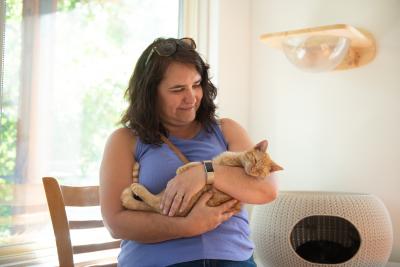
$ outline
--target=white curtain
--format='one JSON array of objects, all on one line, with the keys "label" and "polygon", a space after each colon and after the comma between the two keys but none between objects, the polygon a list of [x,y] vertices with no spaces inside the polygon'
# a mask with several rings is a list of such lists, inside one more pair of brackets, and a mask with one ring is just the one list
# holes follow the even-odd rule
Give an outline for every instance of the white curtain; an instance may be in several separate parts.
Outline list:
[{"label": "white curtain", "polygon": [[0,265],[5,262],[3,255],[15,253],[15,246],[24,246],[28,249],[52,246],[53,235],[41,181],[42,176],[54,176],[64,183],[75,184],[94,184],[98,182],[98,168],[106,138],[118,125],[119,117],[126,106],[123,95],[137,59],[146,46],[157,37],[165,36],[178,37],[179,0],[119,0],[1,0],[0,31],[5,29],[5,37],[1,43],[4,59],[0,77],[4,77],[1,90],[0,177]]}]

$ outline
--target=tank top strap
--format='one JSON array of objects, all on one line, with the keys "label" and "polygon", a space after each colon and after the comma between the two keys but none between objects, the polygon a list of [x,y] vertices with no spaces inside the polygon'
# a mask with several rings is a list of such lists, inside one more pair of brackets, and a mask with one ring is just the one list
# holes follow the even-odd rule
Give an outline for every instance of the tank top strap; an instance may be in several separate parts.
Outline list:
[{"label": "tank top strap", "polygon": [[220,142],[224,144],[225,148],[228,149],[228,144],[223,134],[220,120],[217,120],[217,123],[213,124],[212,125],[212,129],[215,134],[215,135]]}]

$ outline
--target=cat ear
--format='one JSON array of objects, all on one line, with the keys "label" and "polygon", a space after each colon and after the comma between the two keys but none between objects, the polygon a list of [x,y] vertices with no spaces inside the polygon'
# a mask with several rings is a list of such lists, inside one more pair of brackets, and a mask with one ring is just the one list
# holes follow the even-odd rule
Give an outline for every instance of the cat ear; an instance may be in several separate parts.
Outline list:
[{"label": "cat ear", "polygon": [[269,172],[273,172],[283,170],[283,168],[281,166],[277,164],[273,161],[272,162],[271,167],[271,171]]},{"label": "cat ear", "polygon": [[256,145],[255,146],[254,148],[261,151],[265,152],[266,151],[268,146],[268,141],[266,140],[264,140],[260,142]]}]

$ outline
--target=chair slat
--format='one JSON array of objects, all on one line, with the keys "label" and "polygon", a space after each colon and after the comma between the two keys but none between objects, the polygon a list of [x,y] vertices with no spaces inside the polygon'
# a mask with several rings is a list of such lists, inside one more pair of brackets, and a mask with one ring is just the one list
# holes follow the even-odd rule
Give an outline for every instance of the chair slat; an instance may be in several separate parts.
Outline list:
[{"label": "chair slat", "polygon": [[86,229],[102,227],[104,226],[104,224],[102,220],[88,220],[86,221],[69,221],[69,228],[72,229]]},{"label": "chair slat", "polygon": [[77,187],[61,185],[60,187],[62,192],[64,202],[65,206],[75,206],[79,207],[86,206],[98,206],[99,204],[99,197],[98,186],[88,186],[77,188]]},{"label": "chair slat", "polygon": [[80,262],[75,263],[74,267],[116,267],[118,266],[116,262],[115,261],[116,256],[112,256],[107,258],[101,260],[101,261],[96,260],[92,261],[88,261]]},{"label": "chair slat", "polygon": [[108,260],[108,263],[102,263],[107,261],[101,261],[101,263],[98,261],[92,261],[86,262],[76,263],[74,267],[117,267],[118,265],[115,261],[115,257],[109,257]]},{"label": "chair slat", "polygon": [[[73,220],[69,220],[65,207],[78,207],[99,206],[99,186],[70,186],[60,185],[55,177],[43,177],[43,183],[45,190],[48,205],[56,238],[58,256],[60,266],[80,266],[79,264],[75,265],[73,254],[91,252],[92,256],[96,256],[96,259],[90,260],[91,266],[116,266],[116,255],[109,257],[111,251],[118,251],[121,240],[111,240],[107,242],[77,245],[73,246],[71,242],[70,229],[86,229],[104,227],[102,220],[86,220],[84,213],[82,220],[76,218]],[[94,242],[98,241],[97,236],[94,236],[95,240]],[[85,235],[84,231],[79,235]],[[86,257],[86,253],[81,255]],[[100,251],[100,254],[95,252]],[[72,208],[78,210],[79,208]],[[87,260],[83,260],[87,263]]]},{"label": "chair slat", "polygon": [[73,252],[75,254],[77,254],[91,252],[102,250],[106,250],[115,248],[119,248],[120,246],[121,241],[119,240],[115,241],[108,242],[95,244],[78,245],[72,246]]}]

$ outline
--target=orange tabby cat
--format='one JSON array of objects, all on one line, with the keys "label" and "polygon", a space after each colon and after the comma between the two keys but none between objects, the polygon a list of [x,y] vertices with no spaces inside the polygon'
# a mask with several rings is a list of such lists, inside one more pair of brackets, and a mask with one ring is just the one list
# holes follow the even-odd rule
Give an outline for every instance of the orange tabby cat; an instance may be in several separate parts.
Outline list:
[{"label": "orange tabby cat", "polygon": [[[224,152],[212,159],[213,164],[241,167],[243,167],[247,174],[256,178],[261,179],[267,176],[272,172],[282,170],[282,167],[273,162],[266,152],[268,142],[264,140],[248,151],[240,152],[234,152],[228,151]],[[139,164],[136,163],[133,170],[134,183],[123,191],[121,195],[121,200],[124,207],[132,210],[153,211],[161,214],[160,204],[164,190],[160,193],[156,195],[151,193],[142,185],[138,183],[138,174]],[[192,197],[186,209],[182,211],[178,211],[175,216],[186,216],[203,193],[210,190],[214,195],[207,202],[207,206],[217,206],[227,201],[232,199],[232,197],[218,190],[211,185],[205,185],[201,190]],[[201,164],[201,162],[191,162],[178,168],[176,173],[179,174],[192,167]],[[235,212],[241,210],[241,202],[232,208]],[[138,197],[142,200],[137,200],[134,196]]]}]

